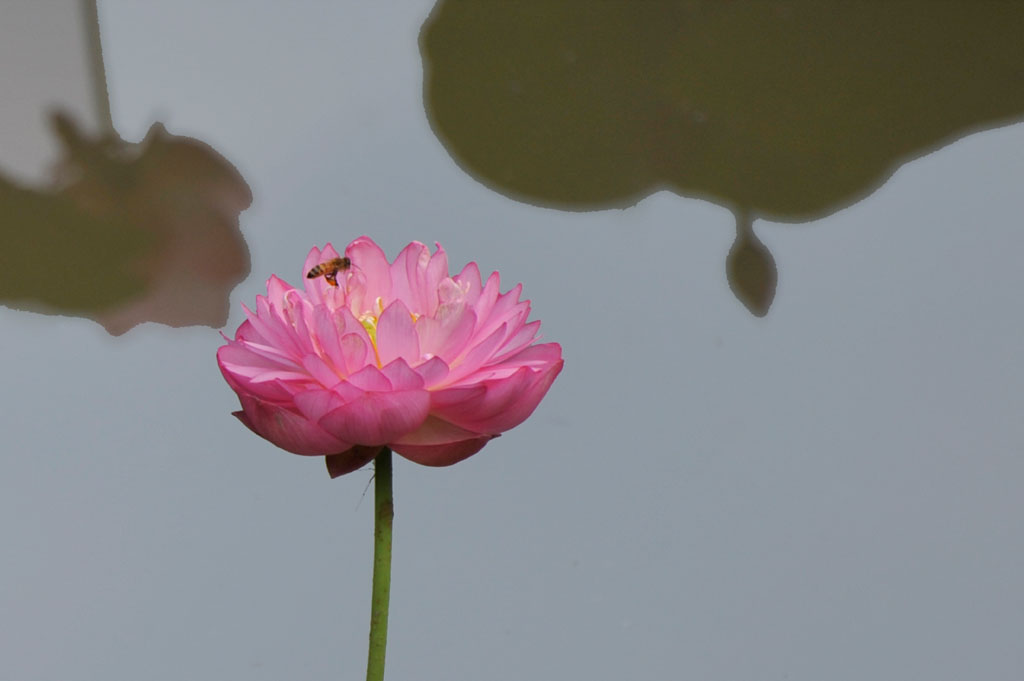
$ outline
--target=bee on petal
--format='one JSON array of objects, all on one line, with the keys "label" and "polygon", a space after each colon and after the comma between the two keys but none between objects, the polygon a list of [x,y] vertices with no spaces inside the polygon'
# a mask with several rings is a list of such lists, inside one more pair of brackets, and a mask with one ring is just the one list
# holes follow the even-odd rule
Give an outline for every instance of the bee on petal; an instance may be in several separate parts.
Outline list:
[{"label": "bee on petal", "polygon": [[337,274],[346,270],[351,266],[351,260],[347,257],[339,257],[320,264],[310,269],[306,276],[309,279],[314,279],[318,277],[323,276],[330,286],[337,287]]}]

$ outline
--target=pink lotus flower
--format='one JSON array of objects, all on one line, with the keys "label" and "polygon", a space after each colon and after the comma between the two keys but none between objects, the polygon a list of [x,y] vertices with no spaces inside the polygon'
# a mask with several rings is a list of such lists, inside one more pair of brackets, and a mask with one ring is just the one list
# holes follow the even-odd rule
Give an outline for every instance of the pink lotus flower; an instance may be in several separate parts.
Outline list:
[{"label": "pink lotus flower", "polygon": [[[273,276],[267,281],[268,296],[258,296],[255,313],[246,308],[248,319],[216,354],[222,373],[239,398],[243,410],[234,414],[253,431],[284,449],[300,455],[325,455],[332,478],[355,470],[371,461],[384,445],[418,464],[448,466],[477,453],[489,440],[524,421],[532,413],[564,365],[558,343],[535,344],[540,321],[527,322],[530,301],[520,301],[521,284],[501,295],[498,274],[494,272],[483,285],[477,264],[470,263],[451,278],[446,254],[439,244],[435,253],[419,242],[410,243],[391,264],[370,237],[355,239],[344,251],[351,265],[336,274],[337,287],[326,277],[308,278],[302,291]],[[314,247],[306,258],[303,274],[340,256],[329,243],[322,251]]]}]

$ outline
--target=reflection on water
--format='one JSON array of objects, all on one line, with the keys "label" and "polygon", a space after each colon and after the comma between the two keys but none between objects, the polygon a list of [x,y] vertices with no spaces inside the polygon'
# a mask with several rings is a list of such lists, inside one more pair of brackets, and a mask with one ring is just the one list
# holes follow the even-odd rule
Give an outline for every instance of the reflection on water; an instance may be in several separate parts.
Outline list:
[{"label": "reflection on water", "polygon": [[[36,112],[39,117],[48,117],[60,151],[50,181],[41,186],[27,186],[3,171],[4,159],[0,151],[0,303],[16,309],[87,317],[97,321],[113,334],[121,334],[141,322],[154,321],[173,326],[201,324],[219,327],[227,322],[229,291],[249,273],[249,252],[239,230],[238,216],[253,200],[248,185],[231,163],[199,140],[170,134],[157,122],[140,143],[128,143],[115,132],[111,123],[93,2],[86,2],[84,16],[94,88],[92,107],[98,112],[101,131],[92,133],[71,113]],[[47,20],[80,20],[70,4],[65,18],[41,6]],[[82,63],[80,53],[49,57]],[[4,97],[17,97],[20,93],[7,91]],[[6,125],[18,126],[19,121],[1,121]]]},{"label": "reflection on water", "polygon": [[521,201],[573,211],[629,206],[660,189],[716,202],[737,214],[737,238],[726,267],[733,291],[754,314],[766,314],[777,282],[773,259],[752,233],[751,220],[760,217],[789,223],[820,218],[856,201],[885,181],[901,164],[968,133],[1018,120],[1024,113],[1024,3],[931,2],[926,0],[886,3],[811,0],[758,2],[675,1],[631,3],[552,0],[542,3],[439,1],[421,33],[426,108],[435,132],[462,167],[495,190]]}]

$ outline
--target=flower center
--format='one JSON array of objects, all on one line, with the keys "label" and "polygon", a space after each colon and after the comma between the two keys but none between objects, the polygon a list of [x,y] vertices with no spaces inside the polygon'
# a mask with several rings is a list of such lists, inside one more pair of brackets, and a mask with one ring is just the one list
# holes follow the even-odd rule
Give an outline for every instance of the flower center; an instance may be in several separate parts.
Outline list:
[{"label": "flower center", "polygon": [[372,345],[374,353],[376,366],[380,369],[381,365],[377,344],[377,330],[378,316],[368,312],[359,316],[359,321],[363,326],[367,333]]},{"label": "flower center", "polygon": [[366,330],[375,350],[377,343],[376,337],[377,331],[377,324],[378,320],[377,316],[371,313],[364,313],[359,318],[360,322]]}]

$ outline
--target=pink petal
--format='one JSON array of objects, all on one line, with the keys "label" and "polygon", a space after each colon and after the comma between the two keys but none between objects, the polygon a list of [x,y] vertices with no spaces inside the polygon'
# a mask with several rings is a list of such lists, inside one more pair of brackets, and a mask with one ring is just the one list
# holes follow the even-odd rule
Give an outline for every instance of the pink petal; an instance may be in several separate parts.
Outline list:
[{"label": "pink petal", "polygon": [[439,291],[442,281],[448,278],[449,273],[447,255],[439,243],[435,242],[436,251],[431,257],[424,274],[424,279],[421,284],[424,295],[422,314],[433,315],[436,311],[439,300]]},{"label": "pink petal", "polygon": [[[299,276],[304,280],[308,272],[317,265],[330,259],[329,257],[323,257],[319,248],[314,246],[309,252],[306,258],[301,272]],[[331,247],[329,243],[327,247]]]},{"label": "pink petal", "polygon": [[277,352],[270,346],[249,343],[244,341],[229,341],[229,344],[219,348],[217,353],[218,363],[229,366],[235,371],[251,376],[263,371],[292,370],[298,370],[301,365],[292,357]]},{"label": "pink petal", "polygon": [[364,277],[366,292],[371,301],[377,297],[381,297],[386,301],[391,300],[391,279],[390,266],[382,249],[368,236],[361,236],[350,243],[346,250],[346,256],[350,258],[354,268],[358,268],[362,273]]},{"label": "pink petal", "polygon": [[[242,341],[251,341],[265,344],[266,340],[258,332],[247,319],[238,328],[235,335],[235,340]],[[247,313],[251,313],[245,305],[243,303],[243,307]],[[222,333],[221,335],[227,340],[231,340]]]},{"label": "pink petal", "polygon": [[[399,253],[391,267],[392,294],[394,299],[403,301],[409,309],[423,315],[430,306],[424,289],[425,281],[425,273],[430,261],[429,249],[423,244],[419,242],[412,242]],[[436,296],[436,288],[431,294]]]},{"label": "pink petal", "polygon": [[394,445],[393,450],[413,462],[423,465],[438,467],[452,465],[467,458],[481,450],[485,444],[495,436],[481,436],[476,438],[454,443],[438,445]]},{"label": "pink petal", "polygon": [[341,452],[351,448],[351,444],[333,436],[314,423],[282,407],[263,402],[245,395],[239,396],[244,411],[235,413],[243,423],[256,433],[279,447],[296,454],[307,455],[320,455]]},{"label": "pink petal", "polygon": [[449,376],[446,381],[450,383],[456,383],[479,368],[491,358],[505,337],[507,329],[504,323],[487,337],[474,346],[460,359],[451,364]]},{"label": "pink petal", "polygon": [[401,300],[395,300],[384,310],[377,324],[377,351],[381,365],[386,365],[398,358],[404,358],[410,361],[415,361],[420,358],[419,341],[409,310]]},{"label": "pink petal", "polygon": [[518,353],[502,361],[505,363],[517,366],[527,366],[537,368],[542,368],[558,362],[562,362],[562,349],[559,343],[545,343],[528,346]]},{"label": "pink petal", "polygon": [[295,289],[275,275],[272,275],[267,281],[268,298],[270,303],[271,308],[279,313],[286,305],[285,298],[288,292]]},{"label": "pink petal", "polygon": [[405,444],[412,445],[435,445],[452,443],[480,437],[482,433],[467,430],[435,416],[429,416],[422,425],[414,431],[400,438],[392,443],[393,447]]},{"label": "pink petal", "polygon": [[493,272],[488,278],[475,305],[475,311],[478,319],[478,323],[481,327],[487,323],[492,309],[499,296],[500,290],[500,276],[498,272]]},{"label": "pink petal", "polygon": [[313,311],[313,346],[318,355],[328,360],[333,371],[342,374],[346,373],[346,359],[344,355],[340,338],[344,329],[338,328],[343,322],[343,316],[333,313],[324,305],[319,305]]},{"label": "pink petal", "polygon": [[483,433],[501,433],[522,423],[535,409],[563,367],[563,362],[559,361],[544,371],[537,371],[523,367],[507,378],[487,380],[480,384],[484,389],[483,395],[465,394],[463,399],[453,399],[443,391],[432,393],[432,412],[447,421],[472,431]]},{"label": "pink petal", "polygon": [[422,377],[425,387],[430,387],[441,382],[448,375],[449,371],[448,366],[444,360],[439,357],[434,357],[415,367],[414,370]]},{"label": "pink petal", "polygon": [[503,323],[509,331],[516,331],[529,314],[530,310],[530,301],[518,301],[521,285],[518,285],[513,290],[500,296],[490,310],[486,319],[479,322],[473,342],[490,334]]},{"label": "pink petal", "polygon": [[368,365],[348,377],[348,382],[363,391],[369,391],[386,392],[392,390],[392,385],[385,375],[376,366]]},{"label": "pink petal", "polygon": [[315,327],[314,316],[314,307],[306,297],[304,292],[293,289],[284,296],[285,313],[294,329],[294,335],[303,354],[310,354],[315,352],[312,341],[313,332],[311,330]]},{"label": "pink petal", "polygon": [[393,390],[416,390],[424,387],[424,380],[419,373],[412,370],[404,359],[399,358],[389,364],[381,369],[381,373],[390,383]]},{"label": "pink petal", "polygon": [[451,362],[463,352],[476,326],[476,319],[474,311],[466,304],[444,304],[439,307],[435,317],[421,317],[414,326],[419,338],[419,349],[422,355],[440,356],[447,362]]},{"label": "pink petal", "polygon": [[309,382],[309,377],[293,371],[283,370],[281,365],[273,363],[246,350],[242,345],[236,343],[218,348],[217,357],[218,365],[224,377],[236,393],[252,393],[261,398],[273,401],[288,399],[293,392],[282,386],[282,380],[300,383]]},{"label": "pink petal", "polygon": [[272,403],[287,403],[296,392],[295,386],[278,380],[259,383],[254,383],[247,379],[235,376],[222,368],[222,374],[229,385],[238,395],[245,394]]},{"label": "pink petal", "polygon": [[308,272],[315,266],[339,257],[338,253],[329,242],[319,254],[315,246],[310,252],[306,259],[301,275],[305,290],[310,300],[315,306],[335,299],[340,287],[331,286],[324,277],[318,277],[314,279],[307,278]]},{"label": "pink petal", "polygon": [[396,440],[418,428],[427,417],[430,403],[429,394],[423,389],[395,392],[369,392],[330,412],[320,419],[319,424],[337,438],[363,445],[382,445]]},{"label": "pink petal", "polygon": [[467,303],[474,306],[480,295],[482,289],[480,272],[476,262],[469,262],[460,273],[453,278],[466,291],[465,295]]},{"label": "pink petal", "polygon": [[299,363],[294,355],[287,353],[272,345],[268,345],[253,341],[240,341],[236,343],[237,347],[242,348],[268,361],[281,367],[297,367]]},{"label": "pink petal", "polygon": [[343,379],[337,374],[333,368],[317,355],[307,355],[303,360],[303,366],[312,378],[326,388],[330,388],[340,382]]},{"label": "pink petal", "polygon": [[243,305],[251,330],[257,334],[263,344],[274,346],[296,358],[303,353],[290,332],[270,311],[266,298],[258,295],[256,314]]},{"label": "pink petal", "polygon": [[503,343],[500,349],[500,354],[496,354],[492,361],[496,363],[502,362],[519,352],[531,344],[535,339],[540,326],[539,320],[521,326],[518,330]]},{"label": "pink petal", "polygon": [[[342,308],[334,311],[337,326],[342,334],[342,353],[345,358],[345,365],[348,373],[354,373],[368,364],[376,362],[372,342],[365,328],[348,309]],[[357,343],[355,339],[346,339],[351,334],[359,339],[361,344]]]},{"label": "pink petal", "polygon": [[365,336],[355,333],[349,333],[342,336],[341,341],[341,348],[342,354],[345,358],[345,371],[350,374],[358,371],[365,366],[368,359],[369,351],[368,342],[364,340]]},{"label": "pink petal", "polygon": [[377,446],[370,447],[356,446],[345,452],[326,456],[325,459],[328,472],[332,479],[356,470],[362,467],[376,458],[377,454],[381,451],[381,447]]},{"label": "pink petal", "polygon": [[304,417],[310,421],[317,422],[326,414],[344,405],[346,401],[337,391],[331,389],[313,388],[293,395],[294,404]]}]

